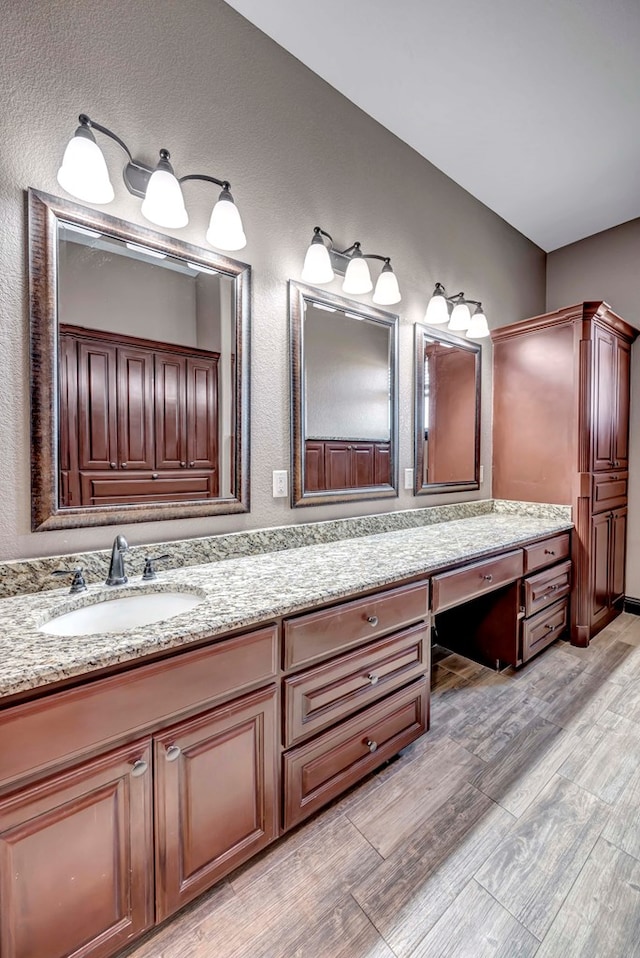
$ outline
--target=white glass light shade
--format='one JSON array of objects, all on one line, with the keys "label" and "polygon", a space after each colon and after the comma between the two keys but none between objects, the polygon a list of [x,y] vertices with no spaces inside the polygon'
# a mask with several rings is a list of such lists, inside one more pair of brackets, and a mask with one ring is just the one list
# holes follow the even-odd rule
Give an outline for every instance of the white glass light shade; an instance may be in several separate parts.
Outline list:
[{"label": "white glass light shade", "polygon": [[355,256],[350,259],[343,282],[342,289],[345,293],[358,295],[366,293],[372,290],[373,286],[368,265],[363,256]]},{"label": "white glass light shade", "polygon": [[185,206],[180,184],[174,174],[164,169],[156,169],[151,175],[141,207],[141,213],[147,220],[156,225],[167,228],[180,228],[188,225],[188,216]]},{"label": "white glass light shade", "polygon": [[392,305],[401,301],[401,295],[397,279],[394,272],[390,269],[383,269],[378,278],[372,298],[374,303],[381,305]]},{"label": "white glass light shade", "polygon": [[100,148],[91,137],[74,135],[66,147],[62,163],[57,174],[57,181],[66,192],[83,201],[96,204],[106,204],[114,199],[114,190],[110,180],[106,162]]},{"label": "white glass light shade", "polygon": [[318,242],[312,241],[308,248],[306,253],[301,277],[303,281],[316,285],[328,283],[334,279],[334,272],[331,263],[329,251],[323,242]]},{"label": "white glass light shade", "polygon": [[213,208],[206,236],[207,242],[214,247],[228,251],[236,251],[242,249],[246,246],[247,241],[239,211],[228,191],[223,191]]},{"label": "white glass light shade", "polygon": [[471,316],[468,306],[464,303],[458,303],[454,308],[451,315],[451,319],[448,328],[455,331],[460,331],[468,329],[471,321]]},{"label": "white glass light shade", "polygon": [[437,325],[449,322],[448,304],[443,294],[434,294],[431,298],[428,304],[425,316],[425,323],[432,325]]},{"label": "white glass light shade", "polygon": [[481,309],[477,309],[471,318],[469,326],[466,334],[467,338],[483,338],[488,337],[490,333],[485,314]]}]

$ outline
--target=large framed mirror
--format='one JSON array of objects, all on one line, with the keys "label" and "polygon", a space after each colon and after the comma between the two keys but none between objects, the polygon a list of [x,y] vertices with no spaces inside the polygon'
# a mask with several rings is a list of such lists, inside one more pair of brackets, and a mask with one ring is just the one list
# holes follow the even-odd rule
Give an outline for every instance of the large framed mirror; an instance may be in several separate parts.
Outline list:
[{"label": "large framed mirror", "polygon": [[353,499],[373,499],[397,496],[397,354],[398,316],[290,281],[289,291],[291,364],[292,456],[292,506],[304,506],[347,501]]},{"label": "large framed mirror", "polygon": [[32,434],[32,529],[42,530],[245,512],[249,509],[248,446],[250,286],[250,267],[218,254],[31,189],[28,195],[30,298]]},{"label": "large framed mirror", "polygon": [[480,344],[416,323],[414,346],[415,368],[415,455],[414,470],[416,495],[461,491],[478,489],[480,485],[480,401],[481,349]]}]

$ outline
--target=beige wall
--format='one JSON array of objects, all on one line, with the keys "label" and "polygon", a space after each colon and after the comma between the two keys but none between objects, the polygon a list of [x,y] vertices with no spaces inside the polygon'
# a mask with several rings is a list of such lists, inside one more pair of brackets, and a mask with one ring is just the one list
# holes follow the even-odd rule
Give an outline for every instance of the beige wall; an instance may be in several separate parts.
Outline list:
[{"label": "beige wall", "polygon": [[[435,280],[483,301],[491,324],[500,325],[534,315],[544,308],[545,254],[218,0],[125,0],[97,3],[86,0],[0,0],[0,99],[3,121],[0,173],[0,373],[0,483],[0,555],[2,559],[108,546],[115,535],[112,527],[33,534],[30,530],[28,325],[24,190],[31,186],[60,195],[55,175],[66,143],[82,110],[116,130],[142,160],[155,163],[158,148],[169,147],[178,174],[202,171],[231,179],[250,243],[240,256],[254,269],[252,353],[252,510],[249,515],[135,525],[123,530],[132,544],[425,505],[403,489],[398,500],[290,510],[286,500],[271,497],[271,470],[289,467],[289,435],[287,279],[299,279],[305,249],[316,223],[331,232],[344,247],[359,238],[368,249],[391,256],[402,287],[400,342],[400,470],[412,465],[412,325],[421,319]],[[214,196],[211,186],[191,182],[184,187],[191,223],[176,235],[201,246]],[[117,195],[108,212],[144,225],[137,201],[126,192],[119,173],[124,158],[116,145],[100,138]],[[483,497],[490,493],[490,346],[483,348]],[[433,503],[457,497],[433,497]]]},{"label": "beige wall", "polygon": [[[549,254],[547,271],[547,308],[551,310],[580,301],[604,299],[609,305],[633,326],[640,328],[640,285],[638,280],[640,265],[640,219],[636,219],[613,229],[605,231]],[[629,519],[627,550],[628,561],[626,593],[629,597],[640,597],[640,347],[636,341],[632,349],[632,392],[631,401]]]}]

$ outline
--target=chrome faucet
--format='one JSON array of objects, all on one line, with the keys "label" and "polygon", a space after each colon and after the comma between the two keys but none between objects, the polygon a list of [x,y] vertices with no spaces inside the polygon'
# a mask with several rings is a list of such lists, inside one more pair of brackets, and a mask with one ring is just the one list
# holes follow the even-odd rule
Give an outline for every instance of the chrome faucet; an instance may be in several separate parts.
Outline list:
[{"label": "chrome faucet", "polygon": [[124,564],[124,554],[129,548],[126,539],[121,535],[117,535],[114,540],[112,550],[111,561],[108,575],[105,584],[109,586],[121,585],[127,583],[128,579],[125,573]]}]

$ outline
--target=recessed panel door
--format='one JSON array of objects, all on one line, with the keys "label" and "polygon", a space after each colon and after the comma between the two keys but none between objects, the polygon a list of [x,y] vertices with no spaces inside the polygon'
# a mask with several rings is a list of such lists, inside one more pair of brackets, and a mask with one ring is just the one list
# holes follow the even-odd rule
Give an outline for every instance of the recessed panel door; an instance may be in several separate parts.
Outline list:
[{"label": "recessed panel door", "polygon": [[154,358],[151,350],[128,346],[118,348],[117,370],[118,374],[118,428],[119,468],[132,469],[153,469],[155,464],[154,415]]},{"label": "recessed panel door", "polygon": [[187,468],[186,418],[186,357],[157,353],[155,358],[156,374],[155,380],[156,390],[156,407],[155,411],[156,431],[156,469],[174,469]]},{"label": "recessed panel door", "polygon": [[593,342],[594,359],[593,374],[593,429],[592,433],[593,451],[593,471],[610,469],[614,467],[614,413],[616,402],[615,387],[616,341],[613,333],[594,325]]}]

